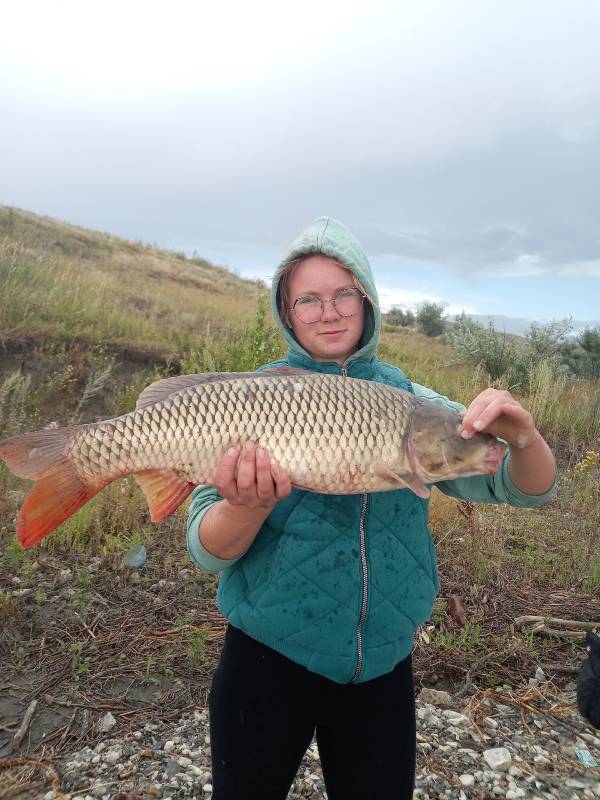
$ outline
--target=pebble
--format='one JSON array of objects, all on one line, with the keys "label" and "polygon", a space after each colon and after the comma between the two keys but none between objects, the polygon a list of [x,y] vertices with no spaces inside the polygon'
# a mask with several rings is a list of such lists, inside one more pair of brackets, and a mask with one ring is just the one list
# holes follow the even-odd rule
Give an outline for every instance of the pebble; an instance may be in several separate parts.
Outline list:
[{"label": "pebble", "polygon": [[110,731],[116,724],[116,720],[111,712],[106,712],[100,719],[97,724],[98,730],[102,733],[106,733]]},{"label": "pebble", "polygon": [[[556,720],[541,718],[541,727],[532,725],[529,716],[525,728],[519,707],[503,705],[490,700],[476,721],[488,738],[482,740],[469,720],[465,700],[437,690],[423,690],[417,699],[417,731],[418,753],[414,800],[600,800],[600,783],[596,772],[579,767],[575,752],[582,744],[600,760],[600,738],[588,731],[575,711],[565,716],[569,726],[558,726]],[[204,708],[186,712],[175,722],[162,722],[158,719],[131,733],[118,736],[111,733],[94,747],[84,747],[70,754],[57,767],[62,776],[61,791],[81,799],[88,791],[90,800],[109,800],[120,795],[160,800],[209,800],[213,793],[208,714]],[[324,800],[326,793],[317,745],[313,740],[303,759],[286,800]],[[563,706],[572,704],[573,694],[565,696]],[[55,800],[55,795],[49,791],[43,800]]]},{"label": "pebble", "polygon": [[483,757],[490,768],[495,771],[507,771],[511,764],[512,758],[510,751],[506,748],[502,747],[500,748],[492,748],[484,751]]}]

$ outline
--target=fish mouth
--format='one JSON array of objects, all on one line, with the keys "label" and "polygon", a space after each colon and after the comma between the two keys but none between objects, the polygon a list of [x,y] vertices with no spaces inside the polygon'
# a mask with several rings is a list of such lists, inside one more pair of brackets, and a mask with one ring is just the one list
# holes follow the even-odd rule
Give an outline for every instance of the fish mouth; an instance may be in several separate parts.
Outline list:
[{"label": "fish mouth", "polygon": [[496,440],[489,443],[483,461],[483,466],[488,474],[494,474],[498,470],[502,463],[506,450],[506,448],[500,441]]}]

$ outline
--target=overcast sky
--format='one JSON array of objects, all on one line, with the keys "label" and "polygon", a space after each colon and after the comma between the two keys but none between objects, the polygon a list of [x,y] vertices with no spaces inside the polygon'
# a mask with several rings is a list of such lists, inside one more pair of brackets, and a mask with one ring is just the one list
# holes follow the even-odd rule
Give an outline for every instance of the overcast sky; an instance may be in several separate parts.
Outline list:
[{"label": "overcast sky", "polygon": [[383,304],[415,304],[427,298],[448,303],[448,310],[544,319],[600,320],[600,3],[595,0],[499,0],[383,2],[188,2],[20,2],[3,7],[0,46],[0,202],[104,231],[201,255],[245,274],[267,277],[291,240],[312,218],[327,213],[345,222],[359,237],[371,258]]}]

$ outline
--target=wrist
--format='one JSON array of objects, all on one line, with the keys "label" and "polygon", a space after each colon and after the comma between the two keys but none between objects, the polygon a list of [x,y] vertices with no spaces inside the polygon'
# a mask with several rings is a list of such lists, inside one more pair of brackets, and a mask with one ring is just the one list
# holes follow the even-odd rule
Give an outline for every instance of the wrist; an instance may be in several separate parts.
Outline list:
[{"label": "wrist", "polygon": [[233,522],[244,521],[252,522],[264,520],[270,514],[276,503],[265,505],[250,505],[238,503],[230,503],[227,499],[223,499],[220,504],[221,506],[221,513],[229,520]]}]

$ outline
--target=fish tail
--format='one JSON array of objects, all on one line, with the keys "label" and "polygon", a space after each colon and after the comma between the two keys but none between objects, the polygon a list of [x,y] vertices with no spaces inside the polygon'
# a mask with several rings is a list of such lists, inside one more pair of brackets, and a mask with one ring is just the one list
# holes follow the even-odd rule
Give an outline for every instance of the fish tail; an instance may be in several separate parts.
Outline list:
[{"label": "fish tail", "polygon": [[26,498],[17,518],[17,538],[23,547],[30,547],[55,529],[97,493],[105,484],[91,486],[85,483],[77,471],[69,453],[75,434],[75,428],[57,428],[19,435],[0,442],[0,456],[17,476],[36,481]]}]

